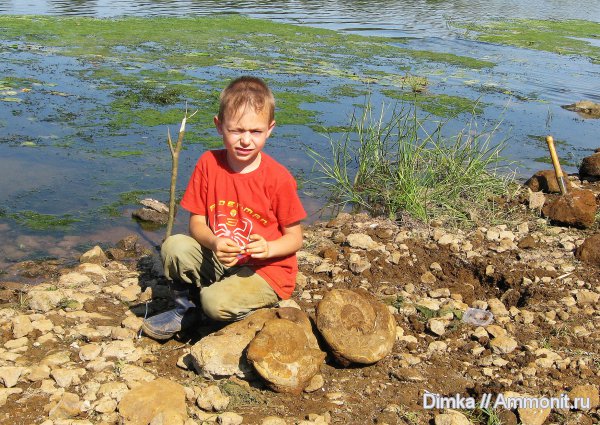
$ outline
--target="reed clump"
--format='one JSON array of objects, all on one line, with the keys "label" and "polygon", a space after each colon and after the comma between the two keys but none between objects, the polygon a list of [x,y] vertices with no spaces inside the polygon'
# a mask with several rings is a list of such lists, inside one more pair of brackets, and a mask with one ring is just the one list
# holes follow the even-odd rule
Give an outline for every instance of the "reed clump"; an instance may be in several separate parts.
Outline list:
[{"label": "reed clump", "polygon": [[314,161],[315,183],[330,195],[328,206],[340,208],[350,205],[356,210],[365,210],[375,215],[386,215],[395,220],[407,215],[425,222],[439,220],[446,224],[462,227],[498,222],[506,218],[506,208],[500,208],[497,201],[502,198],[507,199],[516,193],[514,173],[509,170],[511,164],[502,155],[506,140],[494,144],[493,139],[499,124],[487,131],[478,131],[473,118],[462,130],[449,137],[445,128],[448,122],[434,122],[429,118],[420,118],[413,106],[382,106],[378,113],[368,100],[360,112],[352,115],[348,129],[340,135],[327,134],[331,154],[319,153],[311,148],[308,153]]}]

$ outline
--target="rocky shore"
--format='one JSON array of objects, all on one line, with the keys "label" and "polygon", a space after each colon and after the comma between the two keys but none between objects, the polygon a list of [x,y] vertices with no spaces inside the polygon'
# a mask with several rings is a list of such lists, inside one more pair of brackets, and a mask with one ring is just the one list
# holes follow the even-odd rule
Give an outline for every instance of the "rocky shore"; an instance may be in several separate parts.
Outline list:
[{"label": "rocky shore", "polygon": [[[82,255],[78,265],[35,265],[46,270],[41,283],[29,286],[13,282],[0,282],[0,423],[57,425],[76,424],[313,424],[467,424],[471,423],[538,424],[592,424],[600,422],[600,344],[600,236],[597,223],[585,229],[554,226],[528,208],[531,198],[517,207],[523,211],[521,220],[509,225],[487,225],[467,232],[346,214],[329,221],[312,225],[305,230],[305,246],[298,256],[301,271],[293,298],[284,305],[300,308],[314,320],[316,306],[331,288],[365,289],[387,307],[396,321],[396,340],[391,354],[373,365],[341,367],[319,339],[327,356],[308,386],[298,395],[274,392],[256,375],[233,371],[221,374],[199,373],[191,356],[207,335],[222,335],[219,324],[203,323],[193,332],[161,344],[138,334],[143,317],[169,307],[169,294],[153,252],[142,248],[134,236],[123,241],[116,247],[104,250],[98,247]],[[576,408],[492,407],[497,397],[580,398],[589,402]],[[462,317],[468,307],[491,311],[494,320],[485,327],[463,322]],[[468,406],[469,399],[478,403],[492,396],[492,404],[483,410]],[[225,341],[218,359],[225,363],[234,346]],[[589,183],[597,199],[600,185]]]}]

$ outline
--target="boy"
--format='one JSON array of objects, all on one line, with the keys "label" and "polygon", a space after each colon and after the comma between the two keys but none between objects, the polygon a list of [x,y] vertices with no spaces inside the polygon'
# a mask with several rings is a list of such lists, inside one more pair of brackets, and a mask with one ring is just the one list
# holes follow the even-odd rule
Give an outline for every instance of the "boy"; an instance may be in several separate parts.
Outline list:
[{"label": "boy", "polygon": [[[176,308],[144,320],[142,329],[150,337],[160,340],[169,339],[177,332],[194,324],[195,308],[198,303],[207,317],[219,321],[234,321],[242,318],[255,309],[272,306],[280,300],[289,298],[294,290],[297,265],[295,253],[302,247],[303,237],[300,221],[307,216],[298,197],[296,182],[287,169],[262,151],[275,125],[274,114],[275,103],[273,95],[267,85],[259,78],[244,76],[233,81],[221,92],[219,112],[214,118],[214,123],[223,140],[224,149],[205,152],[199,159],[180,205],[190,212],[189,235],[173,235],[163,242],[161,253],[166,276],[173,293]],[[196,286],[196,293],[191,293]]]}]

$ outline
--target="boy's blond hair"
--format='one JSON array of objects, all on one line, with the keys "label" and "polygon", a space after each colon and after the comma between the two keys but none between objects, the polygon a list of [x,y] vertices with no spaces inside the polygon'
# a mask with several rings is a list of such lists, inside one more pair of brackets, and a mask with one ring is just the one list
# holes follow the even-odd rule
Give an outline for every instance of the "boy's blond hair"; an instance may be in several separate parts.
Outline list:
[{"label": "boy's blond hair", "polygon": [[265,82],[259,78],[250,76],[242,76],[233,81],[221,92],[218,119],[222,122],[227,115],[241,111],[250,106],[255,113],[260,113],[266,108],[270,122],[274,121],[275,100],[271,91]]}]

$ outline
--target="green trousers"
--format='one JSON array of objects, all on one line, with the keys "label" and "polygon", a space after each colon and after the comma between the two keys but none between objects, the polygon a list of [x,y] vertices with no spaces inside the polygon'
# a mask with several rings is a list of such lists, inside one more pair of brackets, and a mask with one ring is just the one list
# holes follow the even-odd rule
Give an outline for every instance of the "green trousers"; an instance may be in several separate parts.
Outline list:
[{"label": "green trousers", "polygon": [[202,309],[209,318],[219,321],[233,321],[240,320],[254,310],[261,308],[274,306],[279,300],[278,296],[267,282],[249,267],[241,266],[225,267],[211,250],[204,247],[191,237],[183,234],[177,234],[166,239],[162,245],[161,252],[165,276],[180,288],[188,285],[199,288],[199,297]]}]

